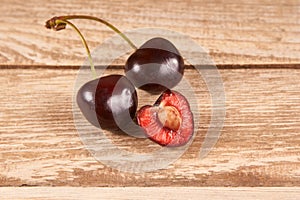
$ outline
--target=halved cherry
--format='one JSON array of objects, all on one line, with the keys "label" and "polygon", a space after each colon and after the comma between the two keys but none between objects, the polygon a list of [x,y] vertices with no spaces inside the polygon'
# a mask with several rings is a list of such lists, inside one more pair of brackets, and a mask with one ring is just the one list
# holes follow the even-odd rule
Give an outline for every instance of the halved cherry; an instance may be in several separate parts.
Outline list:
[{"label": "halved cherry", "polygon": [[194,128],[193,115],[190,108],[189,104],[187,100],[183,95],[176,91],[166,90],[158,99],[153,106],[148,105],[144,106],[138,111],[137,116],[137,121],[140,126],[144,128],[146,134],[150,139],[159,144],[163,146],[182,146],[186,144],[191,138],[193,134]]}]

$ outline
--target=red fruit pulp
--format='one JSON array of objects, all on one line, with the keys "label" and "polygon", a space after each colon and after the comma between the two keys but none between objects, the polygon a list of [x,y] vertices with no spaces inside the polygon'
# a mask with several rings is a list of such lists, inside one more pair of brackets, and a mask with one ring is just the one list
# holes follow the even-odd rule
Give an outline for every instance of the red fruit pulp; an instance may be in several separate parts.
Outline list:
[{"label": "red fruit pulp", "polygon": [[181,146],[186,144],[191,138],[193,134],[194,128],[193,115],[190,108],[189,104],[186,98],[180,93],[175,91],[167,90],[161,95],[153,106],[148,105],[143,107],[138,111],[137,116],[137,120],[139,125],[144,128],[146,134],[150,139],[159,144],[163,146]]}]

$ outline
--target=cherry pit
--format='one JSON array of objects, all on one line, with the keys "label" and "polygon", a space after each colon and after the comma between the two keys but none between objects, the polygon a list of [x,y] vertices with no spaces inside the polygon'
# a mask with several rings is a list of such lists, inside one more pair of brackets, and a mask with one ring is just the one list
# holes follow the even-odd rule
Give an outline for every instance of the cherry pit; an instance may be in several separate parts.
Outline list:
[{"label": "cherry pit", "polygon": [[[194,126],[193,115],[188,100],[178,91],[172,90],[181,80],[184,74],[184,61],[178,50],[169,40],[159,37],[153,38],[147,41],[141,46],[137,48],[130,39],[114,26],[106,21],[97,17],[81,15],[64,16],[54,17],[46,21],[46,27],[57,31],[65,29],[67,25],[73,28],[79,35],[87,52],[92,72],[96,78],[84,84],[79,90],[77,94],[77,104],[85,118],[93,125],[97,127],[110,130],[117,129],[133,120],[140,126],[147,137],[161,146],[166,146],[170,147],[183,146],[189,142],[194,132]],[[95,69],[89,48],[85,39],[79,30],[74,24],[69,21],[75,19],[85,19],[97,21],[107,26],[117,33],[132,47],[134,51],[129,57],[124,65],[124,75],[116,74],[109,75],[97,78]],[[154,104],[142,106],[138,111],[138,100],[137,89],[141,89],[150,92],[157,91],[161,93],[160,97],[156,100]]]}]

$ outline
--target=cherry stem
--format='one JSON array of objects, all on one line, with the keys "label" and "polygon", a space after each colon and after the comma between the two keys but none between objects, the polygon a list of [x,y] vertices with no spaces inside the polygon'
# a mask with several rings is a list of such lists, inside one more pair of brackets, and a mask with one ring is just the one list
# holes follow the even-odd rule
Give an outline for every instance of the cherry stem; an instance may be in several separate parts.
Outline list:
[{"label": "cherry stem", "polygon": [[79,35],[88,55],[88,57],[90,64],[92,73],[94,77],[96,77],[96,73],[90,51],[86,41],[84,37],[76,26],[72,23],[67,20],[78,19],[84,19],[93,20],[101,23],[112,29],[113,31],[117,33],[135,50],[137,50],[137,48],[127,36],[114,26],[108,22],[102,19],[96,17],[84,15],[67,15],[69,16],[64,16],[54,17],[46,21],[46,28],[51,29],[58,31],[66,28],[66,24],[72,27],[78,34]]},{"label": "cherry stem", "polygon": [[86,50],[90,64],[91,70],[94,77],[95,79],[97,76],[96,71],[94,66],[91,54],[88,46],[86,41],[84,37],[76,26],[72,23],[67,20],[60,19],[55,17],[51,19],[46,22],[46,27],[50,29],[53,29],[57,31],[64,29],[65,29],[66,25],[68,25],[72,27],[78,34]]},{"label": "cherry stem", "polygon": [[101,23],[105,25],[121,36],[135,51],[137,48],[130,39],[117,28],[115,26],[108,22],[104,20],[93,16],[81,15],[66,15],[68,16],[64,16],[54,17],[61,20],[84,19],[93,20]]}]

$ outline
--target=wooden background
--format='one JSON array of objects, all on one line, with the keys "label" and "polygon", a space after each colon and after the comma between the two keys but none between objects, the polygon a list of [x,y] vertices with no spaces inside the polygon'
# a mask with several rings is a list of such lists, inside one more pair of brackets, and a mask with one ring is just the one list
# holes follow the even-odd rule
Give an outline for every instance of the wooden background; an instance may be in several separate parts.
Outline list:
[{"label": "wooden background", "polygon": [[[67,199],[76,199],[75,194],[95,197],[93,192],[102,193],[103,197],[119,198],[114,194],[119,192],[123,197],[140,198],[159,191],[162,197],[177,198],[179,193],[187,194],[192,198],[201,194],[205,197],[223,198],[225,194],[233,198],[239,198],[241,193],[245,194],[244,199],[253,197],[280,199],[284,197],[294,199],[300,196],[300,177],[300,36],[300,2],[296,0],[280,1],[262,0],[248,1],[244,0],[236,1],[205,0],[199,1],[96,1],[33,1],[1,0],[0,37],[0,183],[0,199],[28,199],[32,198]],[[184,33],[208,50],[211,57],[219,67],[219,71],[224,82],[226,98],[226,117],[222,134],[216,146],[205,159],[199,161],[198,156],[211,116],[211,103],[209,93],[203,81],[197,82],[197,75],[193,69],[187,69],[185,77],[192,82],[196,92],[196,100],[200,107],[201,118],[195,139],[183,156],[166,169],[147,173],[136,174],[123,172],[110,168],[99,162],[86,150],[78,136],[73,119],[72,107],[74,82],[86,55],[78,36],[70,28],[59,33],[44,29],[44,22],[53,16],[67,14],[88,14],[106,19],[121,30],[149,27],[163,28]],[[86,37],[91,49],[114,34],[108,29],[94,22],[75,20]],[[117,135],[109,135],[115,143],[126,150],[145,152],[157,147],[150,142]],[[154,188],[114,188],[110,190],[103,188],[79,188],[75,191],[68,186],[88,187],[99,186],[108,187],[131,186],[140,187],[151,186]],[[277,186],[282,188],[246,188],[242,190],[229,188],[215,188],[232,186],[255,187]],[[139,104],[150,104],[157,98],[146,94]],[[121,69],[113,69],[107,73],[122,73]],[[48,188],[48,186],[66,186],[62,189]],[[175,187],[179,188],[156,188],[161,186]],[[36,186],[33,190],[27,186]],[[32,191],[38,191],[34,196]],[[123,64],[124,60],[116,64]]]}]

